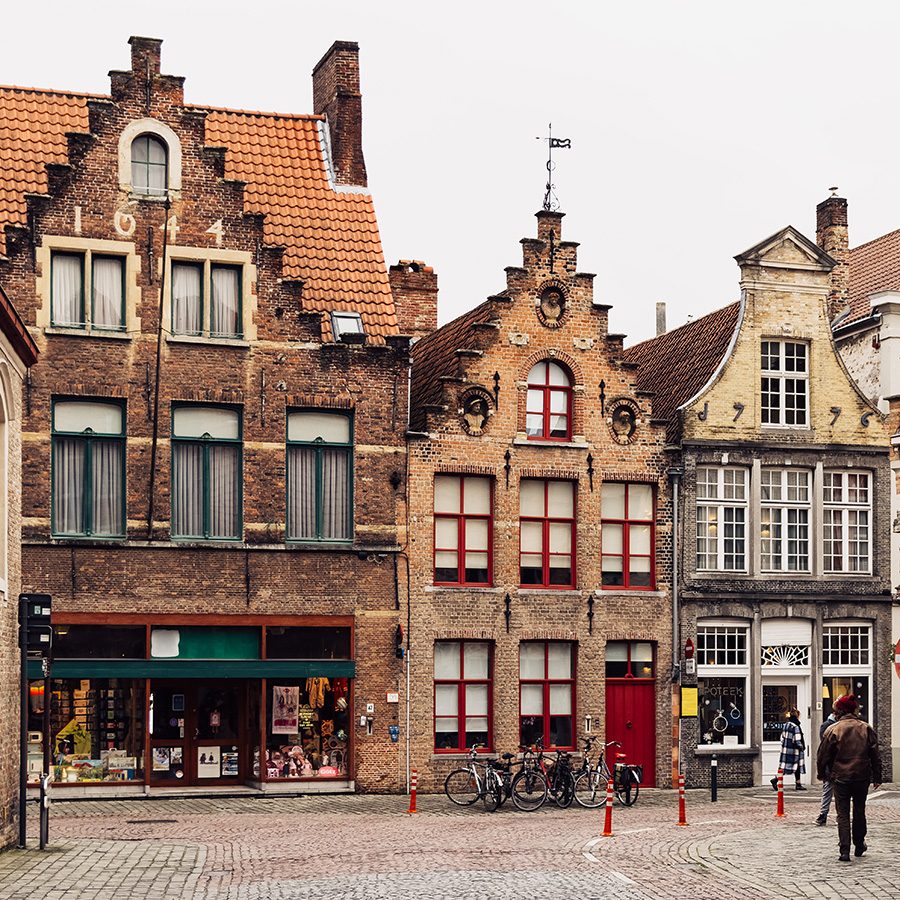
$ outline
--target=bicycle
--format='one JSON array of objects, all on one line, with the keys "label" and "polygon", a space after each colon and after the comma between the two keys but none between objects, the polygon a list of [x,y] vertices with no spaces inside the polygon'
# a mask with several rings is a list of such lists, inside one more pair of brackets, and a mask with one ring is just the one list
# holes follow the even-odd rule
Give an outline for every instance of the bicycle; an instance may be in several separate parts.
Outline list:
[{"label": "bicycle", "polygon": [[520,772],[512,779],[511,792],[513,802],[517,809],[528,812],[538,810],[546,801],[549,790],[548,782],[541,765],[542,751],[540,756],[535,755],[535,748],[524,748]]},{"label": "bicycle", "polygon": [[445,779],[444,790],[446,795],[454,804],[469,807],[481,799],[486,810],[495,811],[511,794],[511,762],[513,754],[506,753],[502,755],[503,763],[492,760],[485,760],[481,765],[483,771],[479,773],[479,768],[476,760],[479,746],[475,745],[469,751],[470,765],[451,771]]},{"label": "bicycle", "polygon": [[602,805],[605,799],[608,780],[612,780],[615,797],[622,805],[631,806],[637,801],[641,777],[640,767],[630,765],[624,762],[625,754],[617,753],[613,772],[610,771],[605,758],[606,751],[611,747],[622,747],[619,741],[609,741],[600,750],[596,765],[592,765],[589,756],[597,737],[583,738],[583,752],[582,765],[575,779],[574,795],[577,802],[585,808],[596,808]]}]

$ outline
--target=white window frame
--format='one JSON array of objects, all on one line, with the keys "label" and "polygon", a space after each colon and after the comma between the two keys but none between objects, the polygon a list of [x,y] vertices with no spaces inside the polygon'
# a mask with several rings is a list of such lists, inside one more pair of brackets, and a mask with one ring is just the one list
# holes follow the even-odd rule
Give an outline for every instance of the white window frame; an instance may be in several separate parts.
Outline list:
[{"label": "white window frame", "polygon": [[[696,566],[698,571],[747,573],[748,569],[749,547],[748,537],[750,525],[750,485],[749,470],[743,467],[705,465],[696,467],[698,475],[695,479],[696,491]],[[727,537],[725,531],[728,526],[725,511],[743,510],[743,554],[744,565],[740,567],[730,567],[725,564],[726,558],[725,545]],[[701,482],[699,476],[700,471],[716,472],[715,497],[701,496]],[[743,499],[726,497],[727,488],[735,488],[738,484],[737,479],[730,485],[726,484],[727,474],[743,474]],[[710,551],[700,549],[701,540],[706,542],[707,549],[712,544],[715,548],[715,566],[709,565]],[[707,518],[701,523],[701,509],[715,512],[715,520]],[[711,536],[708,532],[710,526],[716,527],[719,533]],[[707,533],[701,535],[701,524],[707,528]],[[732,527],[738,523],[732,522]]]},{"label": "white window frame", "polygon": [[[697,662],[697,680],[712,678],[727,678],[744,679],[744,689],[745,707],[743,711],[745,740],[740,744],[724,744],[702,743],[702,733],[698,732],[698,746],[737,749],[751,747],[752,701],[750,690],[750,679],[752,658],[752,635],[750,625],[746,620],[734,619],[718,619],[714,620],[698,620],[696,626]],[[700,634],[720,629],[732,629],[734,633],[743,633],[745,662],[732,664],[725,663],[705,664],[700,661]]]},{"label": "white window frame", "polygon": [[[794,341],[763,338],[760,348],[760,413],[762,426],[768,428],[809,428],[809,388],[810,344],[805,341]],[[785,421],[789,412],[786,402],[788,380],[800,382],[803,388],[802,422],[796,407],[791,411],[795,418],[793,422]],[[790,370],[786,367],[787,349],[789,347],[804,347],[804,372]],[[763,391],[763,379],[777,382],[777,408],[767,404],[767,397],[776,392],[771,389]],[[766,361],[772,354],[770,349],[777,346],[778,356],[778,368],[766,368]],[[802,396],[799,392],[793,391],[790,396]],[[777,417],[777,421],[772,421],[773,415]],[[770,353],[764,352],[767,346]]]},{"label": "white window frame", "polygon": [[[872,521],[873,517],[872,490],[873,482],[872,473],[865,470],[843,469],[825,469],[823,473],[823,516],[822,520],[823,572],[828,575],[852,576],[872,575]],[[858,517],[861,512],[867,517],[864,529],[866,552],[865,557],[850,554],[850,529],[861,527],[851,523],[851,518]],[[842,568],[838,569],[829,568],[829,562],[836,554],[827,552],[825,545],[829,528],[834,528],[836,523],[839,530],[840,555]],[[851,499],[853,490],[849,483],[852,478],[865,478],[865,500]],[[829,492],[834,490],[834,486],[827,483],[832,476],[840,476],[841,481],[839,499],[829,498]],[[865,559],[865,565],[857,569],[851,569],[851,561]],[[838,523],[825,521],[828,514],[837,515]],[[858,485],[856,491],[862,490]]]},{"label": "white window frame", "polygon": [[[871,673],[873,656],[872,645],[872,627],[870,623],[857,621],[847,621],[835,622],[829,621],[822,624],[822,664],[823,676],[836,676],[849,673]],[[840,629],[858,629],[857,634],[865,638],[865,648],[868,659],[867,663],[849,663],[826,661],[826,652],[842,652],[840,648],[826,648],[826,638],[829,632],[839,632]],[[848,647],[847,653],[851,652]]]},{"label": "white window frame", "polygon": [[[762,573],[786,573],[791,576],[810,574],[812,570],[813,554],[813,512],[814,474],[812,470],[803,468],[765,466],[760,471],[760,518],[759,523],[760,545],[760,569]],[[806,511],[805,567],[790,568],[788,564],[789,554],[788,550],[789,544],[788,527],[800,528],[801,522],[790,523],[790,512],[800,513]],[[768,473],[780,473],[780,499],[767,499],[762,496],[765,489],[764,478]],[[802,501],[789,499],[789,490],[800,486],[791,484],[791,475],[806,475],[806,499]],[[765,541],[779,542],[780,566],[766,565],[766,556],[775,557],[775,552],[766,554],[764,546]],[[766,524],[763,518],[768,510],[773,514]],[[771,528],[768,538],[762,533],[767,524]],[[774,536],[776,526],[780,531],[779,539]]]}]

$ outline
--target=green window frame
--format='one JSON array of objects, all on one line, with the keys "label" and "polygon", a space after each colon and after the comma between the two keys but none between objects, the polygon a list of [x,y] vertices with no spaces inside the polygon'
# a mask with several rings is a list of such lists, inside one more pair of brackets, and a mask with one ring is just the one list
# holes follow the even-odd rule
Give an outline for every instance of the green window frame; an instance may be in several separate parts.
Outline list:
[{"label": "green window frame", "polygon": [[[203,262],[189,260],[175,259],[171,261],[169,294],[170,298],[170,306],[171,330],[173,335],[202,336],[204,332],[206,298],[204,268]],[[199,319],[200,327],[198,331],[179,327],[176,317],[175,286],[177,270],[181,267],[199,272]]]},{"label": "green window frame", "polygon": [[[86,327],[85,310],[85,253],[62,251],[51,251],[51,323],[52,327],[82,329]],[[59,301],[56,293],[56,286],[57,266],[62,259],[75,259],[79,261],[80,269],[79,299],[78,320],[74,322],[59,322],[58,317]]]},{"label": "green window frame", "polygon": [[[172,476],[170,532],[173,540],[241,541],[243,532],[242,508],[243,504],[243,437],[241,408],[223,404],[179,404],[172,405],[171,430],[171,452]],[[226,411],[234,414],[236,426],[234,437],[211,434],[207,431],[200,434],[178,434],[178,413],[183,410],[202,412]],[[218,467],[229,460],[224,448],[234,448],[234,478],[230,488]],[[215,497],[233,501],[230,512],[224,505],[217,511],[212,508]],[[199,470],[200,485],[187,475],[189,466]],[[190,506],[188,498],[199,501],[199,506]]]},{"label": "green window frame", "polygon": [[[126,529],[126,411],[124,402],[78,397],[61,397],[52,399],[51,424],[51,534],[56,537],[124,538]],[[81,430],[58,424],[58,412],[77,415],[78,407],[95,407],[98,417],[106,407],[107,415],[113,409],[117,410],[121,423],[119,431],[96,431],[89,426]]]},{"label": "green window frame", "polygon": [[[120,332],[125,330],[126,312],[125,302],[126,292],[126,258],[113,254],[95,254],[91,253],[91,318],[90,327],[104,331]],[[119,325],[113,326],[95,324],[97,320],[96,307],[96,285],[95,270],[97,261],[115,261],[119,264],[121,285],[119,317]]]},{"label": "green window frame", "polygon": [[[288,409],[286,427],[286,529],[288,542],[325,542],[348,543],[353,541],[354,525],[353,513],[354,507],[354,419],[351,411],[324,409]],[[314,498],[309,501],[310,487]],[[296,437],[305,431],[307,437]],[[341,437],[344,428],[346,437]],[[317,433],[312,439],[307,436]]]},{"label": "green window frame", "polygon": [[[210,266],[210,287],[209,291],[210,303],[208,330],[211,337],[220,337],[238,339],[243,338],[243,269],[242,265],[226,264],[220,264],[212,262]],[[233,332],[214,330],[212,321],[214,313],[217,308],[216,287],[216,275],[218,271],[225,272],[232,272],[236,274],[237,293],[236,326]]]}]

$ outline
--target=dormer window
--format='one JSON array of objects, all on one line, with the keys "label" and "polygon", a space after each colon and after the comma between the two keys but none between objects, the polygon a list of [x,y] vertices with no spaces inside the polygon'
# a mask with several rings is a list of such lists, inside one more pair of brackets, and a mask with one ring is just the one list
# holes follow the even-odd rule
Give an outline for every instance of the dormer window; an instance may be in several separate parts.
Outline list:
[{"label": "dormer window", "polygon": [[332,311],[331,316],[332,328],[335,341],[350,343],[362,343],[365,338],[361,317],[359,313],[346,311]]},{"label": "dormer window", "polygon": [[152,196],[166,196],[168,184],[168,150],[164,141],[154,135],[142,134],[134,139],[131,146],[131,183],[133,193]]},{"label": "dormer window", "polygon": [[571,440],[572,396],[571,382],[565,370],[556,363],[544,360],[538,363],[530,370],[527,380],[526,430],[528,439],[558,440],[563,441]]}]

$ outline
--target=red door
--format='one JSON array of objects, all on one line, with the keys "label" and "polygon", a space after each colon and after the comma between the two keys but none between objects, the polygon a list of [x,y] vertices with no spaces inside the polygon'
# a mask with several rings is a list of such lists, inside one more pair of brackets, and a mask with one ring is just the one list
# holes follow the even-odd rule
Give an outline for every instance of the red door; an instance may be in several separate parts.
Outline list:
[{"label": "red door", "polygon": [[611,768],[615,759],[615,751],[626,754],[626,762],[643,765],[643,786],[655,787],[655,764],[656,750],[655,679],[625,678],[608,679],[606,683],[606,702],[605,741],[620,741],[622,749],[610,748],[608,759]]}]

